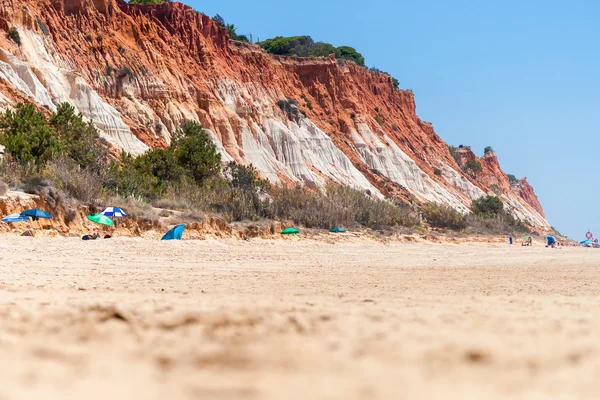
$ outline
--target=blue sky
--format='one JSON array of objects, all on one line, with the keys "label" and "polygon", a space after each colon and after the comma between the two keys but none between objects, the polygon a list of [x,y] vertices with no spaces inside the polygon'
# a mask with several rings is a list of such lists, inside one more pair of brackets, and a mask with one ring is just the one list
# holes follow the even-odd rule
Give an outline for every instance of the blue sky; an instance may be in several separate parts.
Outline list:
[{"label": "blue sky", "polygon": [[367,64],[388,72],[400,80],[401,87],[414,90],[419,117],[433,123],[437,133],[448,143],[470,145],[479,156],[487,145],[493,146],[505,171],[519,177],[526,176],[535,189],[551,223],[562,232],[581,240],[589,228],[600,236],[600,214],[595,207],[600,194],[600,186],[597,182],[600,114],[600,53],[597,48],[600,37],[600,2],[589,0],[558,1],[508,0],[500,2],[469,0],[423,0],[419,1],[383,0],[368,2],[353,0],[306,0],[292,5],[278,0],[210,2],[195,0],[184,0],[187,4],[211,16],[217,13],[238,27],[238,33],[251,33],[262,40],[279,35],[310,35],[316,40],[354,47],[365,56]]}]

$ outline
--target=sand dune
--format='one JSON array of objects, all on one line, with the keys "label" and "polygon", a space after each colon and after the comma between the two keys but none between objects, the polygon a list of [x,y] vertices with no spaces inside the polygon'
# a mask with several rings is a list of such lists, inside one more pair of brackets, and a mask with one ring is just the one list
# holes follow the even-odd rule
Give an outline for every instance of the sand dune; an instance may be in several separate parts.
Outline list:
[{"label": "sand dune", "polygon": [[306,240],[200,241],[166,242],[124,238],[87,243],[77,239],[23,238],[4,234],[0,239],[2,266],[0,276],[0,351],[2,355],[0,399],[401,399],[595,399],[600,389],[596,379],[600,371],[600,294],[597,250],[510,247],[506,245],[405,243],[384,244],[365,240],[327,244]]}]

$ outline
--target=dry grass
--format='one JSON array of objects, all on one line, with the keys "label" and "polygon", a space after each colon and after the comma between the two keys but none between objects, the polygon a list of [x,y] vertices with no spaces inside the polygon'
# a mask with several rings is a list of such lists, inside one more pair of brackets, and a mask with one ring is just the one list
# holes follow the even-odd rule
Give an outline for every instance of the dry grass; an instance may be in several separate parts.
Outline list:
[{"label": "dry grass", "polygon": [[9,188],[8,184],[7,184],[2,180],[0,178],[0,196],[3,196],[8,192]]},{"label": "dry grass", "polygon": [[487,234],[505,234],[526,233],[530,231],[523,225],[517,221],[512,216],[506,215],[499,215],[492,217],[484,217],[471,214],[467,218],[467,222],[468,226],[467,230],[469,233],[486,235]]},{"label": "dry grass", "polygon": [[424,217],[431,226],[438,228],[447,228],[459,231],[465,229],[467,226],[467,215],[463,214],[449,206],[432,203],[428,203],[422,210]]},{"label": "dry grass", "polygon": [[44,170],[44,176],[48,178],[56,187],[64,192],[71,197],[80,201],[87,203],[92,202],[99,197],[103,187],[103,181],[100,176],[86,169],[82,169],[64,160],[57,160],[49,162]]}]

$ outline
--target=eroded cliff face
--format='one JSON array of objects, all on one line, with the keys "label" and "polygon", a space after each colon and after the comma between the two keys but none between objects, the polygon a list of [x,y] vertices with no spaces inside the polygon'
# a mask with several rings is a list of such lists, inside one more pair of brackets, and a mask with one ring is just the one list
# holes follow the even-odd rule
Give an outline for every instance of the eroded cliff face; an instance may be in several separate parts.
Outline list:
[{"label": "eroded cliff face", "polygon": [[226,32],[209,18],[180,3],[145,6],[130,5],[119,0],[0,0],[0,29],[17,28],[21,39],[20,47],[3,34],[0,40],[0,108],[28,98],[50,109],[64,101],[71,103],[84,115],[95,122],[107,140],[115,147],[136,154],[168,144],[172,133],[183,120],[197,120],[210,132],[225,160],[252,163],[272,182],[298,182],[314,187],[333,181],[367,190],[378,196],[392,196],[418,202],[436,201],[466,212],[471,201],[498,188],[507,206],[520,218],[537,227],[548,227],[538,200],[528,183],[521,183],[519,190],[511,187],[494,154],[480,158],[484,170],[473,177],[463,172],[431,125],[417,118],[413,92],[395,89],[389,76],[331,58],[287,58],[268,55],[257,46],[231,41]]}]

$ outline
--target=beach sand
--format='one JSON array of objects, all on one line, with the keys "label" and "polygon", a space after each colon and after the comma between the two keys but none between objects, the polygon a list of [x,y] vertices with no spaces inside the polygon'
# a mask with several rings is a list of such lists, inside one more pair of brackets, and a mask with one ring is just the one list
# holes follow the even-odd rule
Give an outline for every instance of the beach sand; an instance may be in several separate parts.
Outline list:
[{"label": "beach sand", "polygon": [[482,244],[388,243],[356,239],[326,244],[307,239],[234,241],[224,240],[161,242],[136,237],[88,242],[62,238],[26,238],[0,234],[0,352],[1,400],[30,399],[535,399],[596,399],[600,390],[600,252],[590,249],[558,249]]}]

